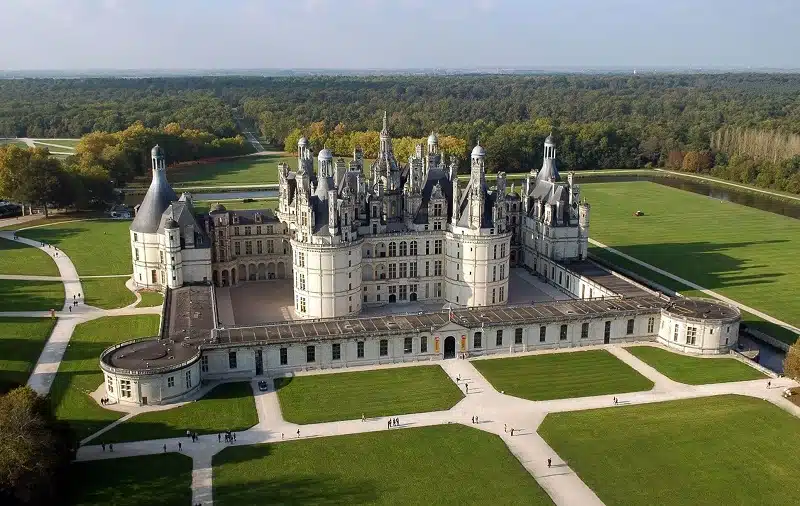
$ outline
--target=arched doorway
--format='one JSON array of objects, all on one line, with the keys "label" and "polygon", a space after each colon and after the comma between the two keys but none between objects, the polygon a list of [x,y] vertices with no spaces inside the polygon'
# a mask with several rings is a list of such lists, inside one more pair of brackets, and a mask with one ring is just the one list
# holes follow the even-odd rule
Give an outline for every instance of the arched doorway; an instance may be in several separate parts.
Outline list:
[{"label": "arched doorway", "polygon": [[455,358],[455,353],[456,348],[455,339],[453,336],[447,336],[444,342],[444,354],[443,358],[446,359]]},{"label": "arched doorway", "polygon": [[259,263],[257,268],[258,270],[258,279],[261,280],[265,280],[267,279],[266,272],[266,265],[263,263]]},{"label": "arched doorway", "polygon": [[221,274],[221,286],[225,287],[229,285],[229,275],[228,270],[223,270]]},{"label": "arched doorway", "polygon": [[414,292],[413,292],[409,294],[409,299],[411,302],[416,301],[417,301],[417,294]]},{"label": "arched doorway", "polygon": [[236,283],[236,268],[232,268],[231,271],[231,286],[235,285]]},{"label": "arched doorway", "polygon": [[285,264],[282,262],[278,262],[277,265],[277,278],[282,279],[286,278],[286,271]]},{"label": "arched doorway", "polygon": [[248,275],[248,279],[249,281],[253,281],[257,280],[257,266],[254,264],[249,264],[248,269],[249,274]]},{"label": "arched doorway", "polygon": [[275,279],[276,277],[276,270],[275,263],[271,262],[267,264],[267,279]]},{"label": "arched doorway", "polygon": [[395,303],[396,301],[396,295],[394,294],[390,294],[389,297],[389,303]]}]

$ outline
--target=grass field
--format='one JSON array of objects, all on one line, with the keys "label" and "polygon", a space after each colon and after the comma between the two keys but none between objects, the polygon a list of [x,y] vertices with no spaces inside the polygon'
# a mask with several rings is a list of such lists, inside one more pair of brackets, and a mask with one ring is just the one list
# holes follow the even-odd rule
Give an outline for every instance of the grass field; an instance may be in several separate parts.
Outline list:
[{"label": "grass field", "polygon": [[64,304],[65,293],[63,284],[59,281],[41,281],[0,279],[0,311],[46,311],[52,309],[60,311]]},{"label": "grass field", "polygon": [[140,414],[118,425],[99,437],[99,441],[110,443],[179,437],[184,435],[187,429],[200,434],[215,434],[229,430],[236,432],[246,430],[259,422],[251,387],[248,382],[238,382],[236,383],[225,383],[216,387],[200,400],[171,409]]},{"label": "grass field", "polygon": [[55,262],[44,252],[34,247],[25,245],[17,241],[0,238],[0,274],[13,275],[59,276],[59,272]]},{"label": "grass field", "polygon": [[258,199],[251,202],[244,202],[240,200],[230,201],[197,201],[194,207],[196,213],[208,213],[210,208],[217,203],[221,204],[228,210],[266,209],[277,209],[279,200],[276,198],[272,198],[268,199]]},{"label": "grass field", "polygon": [[[800,272],[785,259],[800,256],[800,220],[794,219],[648,182],[582,184],[583,194],[592,205],[591,237],[622,252],[795,325],[800,327],[800,304],[796,303],[795,294],[800,287]],[[646,216],[632,217],[636,210],[642,210]],[[599,253],[613,262],[616,255]],[[648,270],[637,266],[636,271],[646,274]],[[591,248],[592,253],[598,254],[599,248]]]},{"label": "grass field", "polygon": [[800,445],[800,419],[763,400],[737,396],[710,397],[644,405],[549,414],[540,426],[538,431],[550,445],[606,504],[625,506],[646,506],[659,504],[725,506],[800,504],[800,487],[797,482],[797,449]]},{"label": "grass field", "polygon": [[[43,147],[48,147],[51,151],[56,150],[53,145],[64,147],[63,151],[73,151],[81,139],[54,139],[38,138],[33,140],[34,144],[41,144]],[[40,143],[48,143],[46,144],[42,144]]]},{"label": "grass field", "polygon": [[164,299],[163,295],[159,292],[145,291],[140,292],[141,300],[137,307],[148,307],[159,306],[163,304]]},{"label": "grass field", "polygon": [[42,217],[34,219],[30,221],[23,222],[11,221],[10,224],[0,227],[0,230],[15,230],[37,226],[46,225],[51,225],[63,222],[68,221],[98,217],[98,213],[94,212],[74,212],[72,213],[67,213],[51,214],[48,218]]},{"label": "grass field", "polygon": [[26,384],[29,376],[41,353],[43,347],[56,323],[56,319],[46,318],[22,318],[0,317],[0,395],[15,387]]},{"label": "grass field", "polygon": [[767,377],[757,370],[733,358],[704,358],[687,356],[652,346],[633,346],[624,348],[630,353],[650,365],[669,378],[677,382],[694,385],[751,380],[765,378]]},{"label": "grass field", "polygon": [[101,220],[78,221],[58,224],[21,231],[17,235],[55,245],[69,256],[81,276],[96,275],[122,274],[131,273],[132,266],[129,228],[132,222],[125,220]]},{"label": "grass field", "polygon": [[316,504],[433,505],[500,504],[552,505],[551,500],[507,448],[499,437],[456,424],[293,441],[274,444],[227,448],[213,457],[214,503],[220,506],[244,506],[265,504],[266,498],[273,504],[295,505]]},{"label": "grass field", "polygon": [[71,467],[71,495],[66,503],[70,506],[169,506],[190,504],[191,498],[192,458],[178,453],[162,454],[73,463]]},{"label": "grass field", "polygon": [[[250,156],[214,163],[204,163],[168,168],[167,177],[173,186],[203,186],[277,183],[278,179],[277,165],[281,162],[285,162],[296,168],[297,157],[287,154]],[[142,183],[149,183],[149,178],[148,180]]]},{"label": "grass field", "polygon": [[574,352],[552,353],[511,358],[476,360],[471,362],[486,379],[498,390],[510,395],[533,401],[580,397],[648,390],[655,386],[652,382],[605,350],[590,350]]},{"label": "grass field", "polygon": [[438,366],[421,366],[306,376],[298,376],[291,378],[276,378],[275,383],[284,419],[292,423],[305,424],[362,418],[362,413],[367,417],[374,417],[443,410],[453,407],[463,396],[460,390],[447,375],[442,368]]},{"label": "grass field", "polygon": [[86,437],[121,417],[122,413],[107,410],[99,406],[89,395],[103,383],[103,375],[98,365],[99,356],[104,349],[116,343],[135,338],[153,336],[157,334],[159,322],[159,315],[137,315],[135,316],[103,317],[76,326],[51,388],[50,395],[57,417],[69,423],[79,439]]},{"label": "grass field", "polygon": [[0,139],[0,146],[5,145],[14,145],[21,148],[26,148],[28,147],[26,143],[24,141],[20,141],[15,139]]},{"label": "grass field", "polygon": [[135,296],[125,285],[128,278],[118,277],[112,278],[82,278],[81,282],[84,292],[85,304],[105,309],[111,309],[124,307],[134,303],[137,300]]}]

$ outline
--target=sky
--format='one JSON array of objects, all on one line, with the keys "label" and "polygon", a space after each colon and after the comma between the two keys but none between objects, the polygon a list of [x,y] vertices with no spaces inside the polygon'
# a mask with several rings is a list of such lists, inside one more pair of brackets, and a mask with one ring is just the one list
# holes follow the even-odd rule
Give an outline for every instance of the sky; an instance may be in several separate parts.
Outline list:
[{"label": "sky", "polygon": [[566,67],[738,67],[800,69],[800,0],[1,0],[0,19],[0,70],[330,68],[334,69]]}]

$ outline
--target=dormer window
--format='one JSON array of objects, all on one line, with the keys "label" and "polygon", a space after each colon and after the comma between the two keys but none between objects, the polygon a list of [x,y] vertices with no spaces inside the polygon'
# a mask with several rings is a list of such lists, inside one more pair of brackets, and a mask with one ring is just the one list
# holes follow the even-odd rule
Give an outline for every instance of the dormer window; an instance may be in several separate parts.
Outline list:
[{"label": "dormer window", "polygon": [[260,213],[256,213],[258,214],[255,214],[255,222],[258,223],[262,223],[262,216]]},{"label": "dormer window", "polygon": [[233,214],[233,222],[234,224],[238,224],[239,223],[239,219],[238,215]]}]

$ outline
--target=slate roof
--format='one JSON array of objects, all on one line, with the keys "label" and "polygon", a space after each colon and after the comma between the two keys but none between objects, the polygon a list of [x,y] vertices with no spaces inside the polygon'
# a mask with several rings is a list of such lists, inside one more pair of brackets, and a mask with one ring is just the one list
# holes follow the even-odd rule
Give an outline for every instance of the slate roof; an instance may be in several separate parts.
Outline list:
[{"label": "slate roof", "polygon": [[130,230],[134,232],[145,233],[154,233],[158,231],[162,221],[162,215],[172,202],[177,201],[178,197],[167,181],[165,171],[157,169],[153,171],[153,178],[146,194],[142,202],[138,207],[135,217],[131,225]]}]

